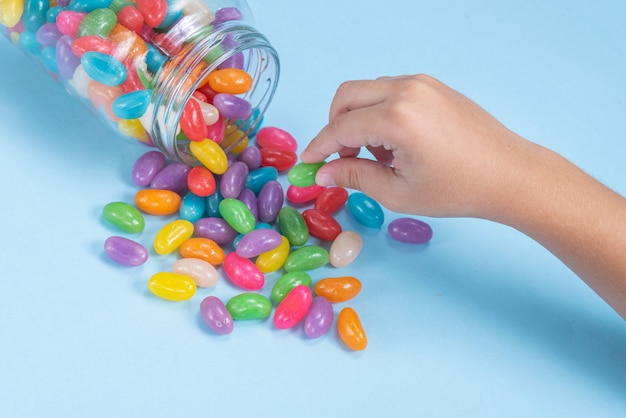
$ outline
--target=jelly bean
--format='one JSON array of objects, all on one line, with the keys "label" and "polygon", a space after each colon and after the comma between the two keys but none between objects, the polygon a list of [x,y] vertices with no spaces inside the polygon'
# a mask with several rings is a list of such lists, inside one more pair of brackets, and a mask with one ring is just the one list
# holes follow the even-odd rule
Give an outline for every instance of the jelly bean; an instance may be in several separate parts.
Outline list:
[{"label": "jelly bean", "polygon": [[205,288],[214,287],[217,283],[219,279],[219,275],[217,269],[211,264],[202,259],[194,258],[183,258],[176,261],[172,266],[171,271],[174,273],[185,275],[193,279],[197,287],[203,287]]},{"label": "jelly bean", "polygon": [[135,32],[139,33],[142,28],[144,23],[144,19],[141,13],[135,7],[128,5],[130,6],[124,6],[117,14],[117,18],[118,22],[127,28]]},{"label": "jelly bean", "polygon": [[292,328],[304,319],[309,310],[312,300],[312,293],[310,287],[304,285],[300,285],[293,288],[277,306],[274,315],[274,324],[277,329],[285,329]]},{"label": "jelly bean", "polygon": [[166,165],[166,158],[164,154],[159,151],[153,150],[145,153],[137,159],[133,166],[131,175],[132,177],[133,183],[140,187],[145,187],[149,185],[160,170],[161,171]]},{"label": "jelly bean", "polygon": [[306,245],[295,250],[289,255],[283,267],[286,272],[297,271],[304,271],[311,270],[325,266],[329,261],[329,254],[327,250],[320,246],[314,245]]},{"label": "jelly bean", "polygon": [[60,75],[66,79],[71,79],[76,69],[80,64],[80,59],[74,55],[71,49],[72,37],[69,35],[63,35],[57,42],[55,51],[56,55],[56,60]]},{"label": "jelly bean", "polygon": [[242,69],[245,64],[245,58],[243,52],[237,52],[229,57],[217,67],[219,69],[234,68]]},{"label": "jelly bean", "polygon": [[191,153],[208,169],[215,174],[220,175],[224,173],[227,169],[228,165],[227,157],[223,149],[214,141],[209,139],[199,142],[191,142],[189,146]]},{"label": "jelly bean", "polygon": [[249,146],[240,153],[239,153],[236,160],[244,162],[248,166],[249,170],[255,170],[261,166],[261,156],[260,149],[255,146]]},{"label": "jelly bean", "polygon": [[[40,53],[41,49],[41,45],[36,39],[36,34],[29,31],[25,31],[20,34],[19,41],[19,47],[31,54],[36,55]],[[1,12],[0,17],[1,19]]]},{"label": "jelly bean", "polygon": [[[204,102],[198,100],[198,104],[199,104],[202,115],[203,120],[206,125],[213,125],[218,121],[219,117],[219,113],[217,109],[212,104]],[[197,94],[203,94],[197,91],[194,93],[194,97]],[[206,130],[207,138],[208,136],[208,130]],[[206,101],[206,96],[203,95],[205,99]]]},{"label": "jelly bean", "polygon": [[250,290],[260,290],[263,286],[265,282],[265,278],[263,274],[253,262],[246,258],[241,257],[235,252],[230,252],[225,257],[223,265],[224,271],[226,275],[231,281],[235,285],[243,289]]},{"label": "jelly bean", "polygon": [[[257,222],[255,226],[255,230],[258,229],[272,229],[272,227],[270,224],[263,222]],[[233,248],[236,249],[239,243],[245,234],[238,234],[236,238],[234,239],[233,244]]]},{"label": "jelly bean", "polygon": [[314,200],[318,197],[321,192],[326,188],[315,184],[310,186],[304,187],[300,187],[292,185],[289,186],[286,193],[286,197],[289,202],[297,204],[301,204],[310,202]]},{"label": "jelly bean", "polygon": [[339,313],[337,321],[337,327],[338,333],[342,341],[351,349],[357,351],[364,350],[367,346],[368,340],[358,315],[351,307],[345,307]]},{"label": "jelly bean", "polygon": [[224,198],[237,198],[243,189],[249,172],[249,168],[244,162],[236,161],[228,167],[222,176],[220,183],[220,192]]},{"label": "jelly bean", "polygon": [[256,222],[253,214],[250,210],[244,203],[237,199],[229,198],[224,198],[219,205],[220,214],[233,229],[240,233],[245,234],[253,230],[255,226]]},{"label": "jelly bean", "polygon": [[206,218],[202,218],[194,223],[195,236],[203,237],[211,239],[220,245],[231,244],[237,235],[239,233],[231,227],[223,218],[210,217]]},{"label": "jelly bean", "polygon": [[304,271],[292,271],[284,274],[278,279],[272,288],[270,298],[275,304],[279,304],[290,291],[297,286],[302,285],[306,286],[310,288],[312,284],[312,280],[310,275]]},{"label": "jelly bean", "polygon": [[401,218],[398,218],[389,223],[388,228],[389,235],[395,240],[408,243],[418,244],[422,244],[430,241],[433,235],[432,228],[426,223],[417,219],[405,217]]},{"label": "jelly bean", "polygon": [[332,214],[344,206],[348,199],[349,193],[344,187],[334,186],[325,189],[319,194],[315,200],[314,208]]},{"label": "jelly bean", "polygon": [[42,49],[41,53],[41,57],[42,61],[48,70],[53,73],[58,73],[58,67],[56,61],[56,49],[53,45]]},{"label": "jelly bean", "polygon": [[270,316],[272,309],[271,301],[266,297],[258,293],[242,293],[229,299],[225,306],[232,316],[235,321],[242,320],[256,320],[265,319]]},{"label": "jelly bean", "polygon": [[226,151],[232,154],[237,154],[244,150],[248,146],[249,142],[249,138],[238,127],[234,125],[230,125],[225,128],[223,141],[220,144]]},{"label": "jelly bean", "polygon": [[166,0],[136,0],[135,4],[137,8],[143,16],[146,24],[150,27],[155,27],[162,23],[167,13],[168,5]]},{"label": "jelly bean", "polygon": [[282,236],[276,230],[265,228],[261,228],[250,231],[243,236],[237,245],[236,252],[240,257],[247,258],[252,258],[257,256],[264,252],[272,250],[278,247],[282,241]]},{"label": "jelly bean", "polygon": [[318,338],[326,334],[331,327],[334,315],[332,304],[325,298],[321,296],[318,296],[313,298],[309,311],[304,320],[304,331],[306,336],[310,338]]},{"label": "jelly bean", "polygon": [[375,200],[360,192],[354,192],[349,197],[347,202],[350,212],[357,221],[365,226],[377,228],[381,227],[384,221],[384,213],[380,205]]},{"label": "jelly bean", "polygon": [[140,210],[152,215],[171,215],[178,211],[181,201],[181,197],[176,193],[170,190],[150,189],[141,189],[135,195],[135,203]]},{"label": "jelly bean", "polygon": [[127,78],[120,86],[124,93],[129,93],[142,91],[146,91],[146,95],[150,94],[150,97],[140,97],[142,101],[138,102],[136,107],[145,106],[145,109],[139,114],[138,118],[142,117],[148,109],[154,110],[149,106],[151,105],[150,101],[152,93],[151,89],[145,87],[140,77],[137,69],[133,62],[126,60],[124,63],[127,73]]},{"label": "jelly bean", "polygon": [[206,199],[191,192],[188,192],[182,199],[179,209],[179,216],[184,219],[193,223],[200,219],[204,216],[206,208]]},{"label": "jelly bean", "polygon": [[213,71],[208,75],[208,83],[212,89],[219,93],[226,93],[235,95],[238,94],[242,94],[248,92],[252,86],[253,82],[252,78],[246,71],[236,68],[226,68]]},{"label": "jelly bean", "polygon": [[146,248],[140,244],[132,240],[123,237],[113,236],[106,239],[104,245],[104,250],[108,257],[119,264],[127,266],[138,266],[145,263],[148,258],[148,252]]},{"label": "jelly bean", "polygon": [[256,135],[256,142],[260,147],[276,149],[287,151],[296,152],[298,146],[297,142],[293,136],[280,128],[267,126],[260,129],[259,130]]},{"label": "jelly bean", "polygon": [[281,243],[275,248],[260,254],[256,259],[255,264],[263,273],[267,273],[275,271],[281,268],[284,264],[289,254],[290,246],[288,239],[281,235]]},{"label": "jelly bean", "polygon": [[164,225],[157,233],[154,239],[154,248],[157,253],[161,255],[169,254],[178,248],[178,247],[192,236],[194,229],[194,225],[190,222],[185,220],[179,219],[170,222]]},{"label": "jelly bean", "polygon": [[219,183],[216,179],[216,189],[214,193],[206,197],[206,213],[208,217],[221,217],[219,210],[219,204],[223,198],[219,190]]},{"label": "jelly bean", "polygon": [[105,205],[102,212],[103,217],[107,222],[124,231],[133,234],[143,232],[145,225],[145,221],[143,216],[137,208],[125,202],[112,202]]},{"label": "jelly bean", "polygon": [[69,4],[69,9],[76,11],[85,12],[90,12],[96,9],[101,8],[106,8],[110,6],[113,0],[71,0]]},{"label": "jelly bean", "polygon": [[88,51],[84,53],[81,58],[82,65],[87,74],[94,80],[108,86],[117,86],[124,82],[127,76],[126,68],[124,66],[118,59],[104,53]]},{"label": "jelly bean", "polygon": [[163,169],[158,172],[150,183],[150,187],[154,189],[170,190],[179,193],[185,191],[187,187],[187,178],[191,168],[189,165],[179,162],[173,162],[166,165]]},{"label": "jelly bean", "polygon": [[206,139],[208,133],[206,124],[205,124],[201,106],[198,101],[192,98],[185,105],[180,120],[180,127],[189,140],[198,142]]},{"label": "jelly bean", "polygon": [[89,97],[94,107],[98,108],[105,112],[111,120],[116,121],[119,119],[112,111],[112,103],[118,96],[122,94],[122,89],[118,86],[109,86],[92,80],[89,83],[87,88]]},{"label": "jelly bean", "polygon": [[260,167],[260,168],[250,171],[244,187],[250,189],[256,194],[258,194],[264,185],[269,181],[278,179],[278,174],[277,170],[273,167]]},{"label": "jelly bean", "polygon": [[62,34],[69,35],[76,39],[80,22],[84,19],[87,14],[70,10],[62,10],[57,16],[55,21],[58,29]]},{"label": "jelly bean", "polygon": [[315,284],[314,288],[316,295],[323,296],[332,303],[344,302],[356,296],[360,291],[362,287],[361,283],[357,278],[350,276],[341,276],[343,277],[325,278],[320,280]]},{"label": "jelly bean", "polygon": [[310,235],[325,241],[333,241],[342,231],[341,225],[329,214],[323,211],[316,209],[308,209],[303,211],[302,215],[307,225]]},{"label": "jelly bean", "polygon": [[78,37],[87,36],[98,36],[104,38],[108,37],[117,22],[117,16],[111,9],[105,8],[97,9],[90,12],[82,19],[78,28],[77,35]]},{"label": "jelly bean", "polygon": [[219,9],[215,13],[215,18],[213,23],[217,25],[218,24],[226,22],[227,21],[240,20],[244,17],[241,12],[238,8],[234,7],[224,7]]},{"label": "jelly bean", "polygon": [[145,59],[148,70],[154,74],[161,70],[167,60],[167,58],[158,50],[153,46],[147,43],[147,50]]},{"label": "jelly bean", "polygon": [[225,335],[230,333],[234,330],[233,317],[220,299],[214,296],[208,296],[201,301],[200,308],[200,312],[204,321],[210,329],[219,334]]},{"label": "jelly bean", "polygon": [[300,187],[305,187],[310,186],[315,184],[315,176],[320,167],[326,163],[323,161],[318,163],[299,163],[290,169],[287,175],[287,178],[290,184]]},{"label": "jelly bean", "polygon": [[330,264],[335,267],[339,268],[344,267],[352,263],[359,255],[363,245],[362,237],[354,231],[347,230],[340,233],[333,242],[329,250]]},{"label": "jelly bean", "polygon": [[22,18],[22,23],[25,29],[35,31],[42,25],[46,22],[46,13],[50,5],[49,1],[45,0],[29,0],[24,3],[24,10]]},{"label": "jelly bean", "polygon": [[187,178],[187,186],[191,192],[198,196],[205,197],[209,196],[215,192],[217,187],[214,175],[205,166],[195,166],[189,172]]},{"label": "jelly bean", "polygon": [[297,160],[297,156],[295,152],[275,149],[267,148],[261,148],[260,152],[261,152],[262,159],[261,166],[271,166],[276,168],[280,172],[286,171],[292,168],[296,164]]},{"label": "jelly bean", "polygon": [[168,272],[158,272],[151,276],[148,282],[148,289],[156,296],[171,301],[184,301],[192,298],[196,291],[196,285],[193,279],[187,276],[181,274]]},{"label": "jelly bean", "polygon": [[219,93],[214,97],[213,104],[224,118],[229,119],[244,119],[251,115],[252,111],[251,104],[247,101],[237,96],[224,93]]},{"label": "jelly bean", "polygon": [[118,122],[118,128],[122,134],[128,136],[137,140],[144,143],[148,144],[150,140],[148,135],[141,123],[139,119],[120,119]]},{"label": "jelly bean", "polygon": [[24,0],[13,0],[11,1],[4,1],[0,2],[0,24],[8,28],[11,28],[17,25],[21,18],[23,14],[24,8]]},{"label": "jelly bean", "polygon": [[283,206],[284,201],[284,197],[282,185],[276,180],[269,181],[263,186],[258,195],[258,216],[261,221],[271,223],[275,221],[278,216],[279,212]]},{"label": "jelly bean", "polygon": [[282,234],[287,237],[291,245],[296,246],[304,245],[309,240],[309,232],[305,221],[300,212],[291,206],[285,206],[279,210],[278,219],[279,228]]},{"label": "jelly bean", "polygon": [[82,57],[87,52],[99,52],[108,55],[112,54],[115,48],[115,44],[108,39],[102,38],[98,36],[85,36],[80,38],[73,40],[71,47],[73,53],[78,57]]},{"label": "jelly bean", "polygon": [[195,237],[188,239],[182,243],[179,249],[181,256],[187,258],[192,258],[201,259],[215,266],[220,265],[224,261],[225,255],[223,249],[214,241],[210,239],[202,237]]},{"label": "jelly bean", "polygon": [[248,189],[243,189],[239,196],[238,195],[238,200],[242,201],[250,211],[254,218],[255,222],[259,221],[258,220],[258,200],[254,192]]},{"label": "jelly bean", "polygon": [[112,110],[118,117],[126,119],[135,119],[140,117],[145,113],[148,108],[152,94],[152,90],[139,90],[127,93],[120,96],[115,99],[112,104]]},{"label": "jelly bean", "polygon": [[63,34],[58,30],[57,26],[53,23],[45,23],[36,30],[36,40],[43,46],[53,46],[60,39]]},{"label": "jelly bean", "polygon": [[225,128],[226,127],[223,115],[219,115],[217,121],[212,124],[207,126],[207,138],[213,140],[215,143],[220,144],[224,138]]},{"label": "jelly bean", "polygon": [[[57,4],[56,6],[51,6],[46,13],[46,17],[45,18],[46,22],[51,23],[55,23],[59,13],[65,10],[65,7],[61,6]],[[58,22],[57,25],[58,27]]]}]

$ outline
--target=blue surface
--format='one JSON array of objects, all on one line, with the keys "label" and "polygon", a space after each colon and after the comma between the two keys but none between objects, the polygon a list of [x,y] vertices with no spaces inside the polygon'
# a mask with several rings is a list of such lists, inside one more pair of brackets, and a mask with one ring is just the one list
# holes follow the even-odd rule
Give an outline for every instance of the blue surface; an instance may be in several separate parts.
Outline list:
[{"label": "blue surface", "polygon": [[[313,278],[350,274],[363,280],[363,292],[347,304],[358,311],[371,343],[363,353],[351,352],[343,347],[334,331],[318,341],[307,340],[301,331],[276,331],[270,322],[237,324],[234,334],[219,338],[202,325],[197,308],[202,297],[212,294],[226,298],[237,292],[224,279],[215,289],[199,291],[189,303],[168,303],[154,298],[145,287],[150,274],[170,267],[173,257],[154,257],[143,267],[129,269],[114,265],[103,256],[102,242],[115,231],[100,219],[101,208],[112,200],[131,200],[136,189],[129,178],[132,164],[147,148],[121,141],[12,44],[0,39],[1,215],[3,232],[0,247],[0,416],[5,417],[240,417],[244,416],[309,417],[417,417],[623,417],[626,413],[626,324],[562,264],[536,243],[510,228],[474,219],[425,219],[434,229],[434,239],[424,247],[392,242],[384,229],[398,215],[387,212],[383,229],[359,227],[345,210],[338,215],[343,227],[357,229],[364,237],[364,251],[354,264],[339,271],[331,268],[313,271]],[[394,2],[249,0],[259,28],[266,33],[281,55],[282,79],[265,122],[291,131],[302,147],[323,126],[336,87],[344,80],[421,72],[435,76],[469,96],[518,133],[559,152],[620,193],[626,193],[625,143],[626,121],[626,2],[544,1],[506,2],[492,1]],[[151,218],[140,240],[147,245],[164,220]]]}]

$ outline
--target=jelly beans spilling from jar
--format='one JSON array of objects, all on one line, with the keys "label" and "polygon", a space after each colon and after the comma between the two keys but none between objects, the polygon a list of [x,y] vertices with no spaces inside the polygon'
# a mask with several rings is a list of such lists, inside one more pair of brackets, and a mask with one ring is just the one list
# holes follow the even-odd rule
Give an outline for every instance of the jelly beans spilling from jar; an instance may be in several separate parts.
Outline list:
[{"label": "jelly beans spilling from jar", "polygon": [[[355,300],[362,290],[362,280],[347,274],[319,278],[322,267],[344,268],[356,261],[363,247],[363,239],[357,232],[343,228],[335,216],[342,209],[365,227],[380,228],[384,222],[384,211],[377,202],[360,192],[350,193],[342,187],[323,187],[313,184],[316,171],[322,164],[297,164],[294,158],[282,159],[288,152],[294,155],[298,144],[290,134],[280,128],[264,127],[257,132],[256,142],[227,152],[215,141],[208,139],[191,143],[199,164],[193,167],[179,162],[170,162],[158,151],[148,151],[137,159],[130,174],[137,188],[133,203],[114,201],[104,206],[102,216],[109,227],[131,237],[111,236],[105,242],[105,253],[115,263],[130,267],[145,264],[151,254],[176,258],[170,270],[156,272],[148,279],[147,288],[158,298],[176,302],[193,301],[197,293],[226,286],[238,293],[224,301],[215,295],[202,295],[199,307],[200,316],[212,333],[224,335],[232,333],[240,321],[264,321],[270,318],[276,331],[300,327],[307,338],[320,338],[327,334],[335,322],[338,337],[348,350],[364,350],[367,345],[367,337],[359,316],[353,308],[344,305]],[[404,243],[423,244],[432,239],[432,228],[422,221],[405,217],[390,221],[387,230],[391,238]],[[164,224],[154,233],[150,251],[137,241],[154,217],[161,217]],[[223,71],[207,81],[213,89],[220,89],[239,72]],[[279,179],[279,173],[287,177],[289,184],[286,192]],[[270,288],[265,277],[270,272],[277,275]],[[282,157],[266,158],[281,153]]]}]

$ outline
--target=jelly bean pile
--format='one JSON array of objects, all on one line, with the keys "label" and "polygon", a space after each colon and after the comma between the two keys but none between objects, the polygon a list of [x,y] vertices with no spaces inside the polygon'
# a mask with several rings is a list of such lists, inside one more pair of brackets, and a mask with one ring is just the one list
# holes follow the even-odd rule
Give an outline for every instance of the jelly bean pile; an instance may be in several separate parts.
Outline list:
[{"label": "jelly bean pile", "polygon": [[[361,280],[348,275],[322,278],[314,282],[310,271],[329,265],[341,269],[356,260],[364,244],[358,232],[343,229],[333,215],[345,205],[356,220],[367,227],[380,228],[384,222],[384,212],[378,203],[360,192],[351,192],[339,186],[321,187],[314,183],[317,170],[325,163],[313,164],[298,163],[296,155],[297,143],[291,134],[279,128],[267,126],[255,132],[255,144],[227,153],[212,140],[204,140],[195,152],[200,164],[194,167],[178,162],[168,162],[161,152],[151,149],[136,161],[132,170],[132,181],[139,187],[133,203],[112,202],[103,207],[102,216],[111,226],[129,235],[139,235],[145,228],[145,214],[167,217],[166,222],[154,236],[152,251],[158,255],[179,253],[170,271],[160,271],[150,277],[147,286],[151,293],[168,301],[184,301],[192,298],[198,287],[216,287],[221,275],[242,292],[224,302],[213,294],[202,299],[199,309],[205,324],[217,334],[232,333],[236,321],[265,319],[273,315],[274,328],[285,329],[302,326],[307,337],[318,338],[326,334],[334,322],[333,304],[348,302],[361,291]],[[121,236],[112,236],[105,240],[104,251],[116,263],[127,266],[137,266],[146,262],[151,252],[136,240]],[[357,312],[345,306],[336,317],[336,329],[341,339],[351,350],[364,350],[367,345],[367,338]],[[389,223],[388,232],[393,239],[416,244],[429,242],[433,231],[425,222],[411,218],[398,218]],[[266,286],[266,275],[273,272],[281,273],[267,297],[261,292]],[[289,185],[285,193],[278,176],[286,172]]]}]

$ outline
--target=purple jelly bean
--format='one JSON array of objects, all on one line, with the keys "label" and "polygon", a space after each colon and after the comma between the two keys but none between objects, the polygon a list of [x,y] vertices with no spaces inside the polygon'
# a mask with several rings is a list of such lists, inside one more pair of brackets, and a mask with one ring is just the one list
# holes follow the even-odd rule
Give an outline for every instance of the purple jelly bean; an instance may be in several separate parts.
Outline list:
[{"label": "purple jelly bean", "polygon": [[395,240],[408,243],[421,244],[428,242],[433,237],[433,232],[430,226],[426,222],[411,218],[406,217],[393,220],[388,226],[389,235]]},{"label": "purple jelly bean", "polygon": [[146,262],[148,258],[148,252],[146,248],[140,244],[132,240],[118,236],[111,236],[105,240],[104,246],[104,250],[108,257],[119,264],[127,266],[138,266]]},{"label": "purple jelly bean", "polygon": [[284,195],[282,185],[276,180],[270,180],[264,185],[259,193],[258,200],[258,216],[260,221],[271,223],[275,221],[281,208],[282,208],[284,201]]},{"label": "purple jelly bean", "polygon": [[219,93],[214,96],[213,104],[224,118],[229,119],[244,119],[251,115],[252,111],[251,103],[239,97],[225,93]]},{"label": "purple jelly bean", "polygon": [[166,166],[156,174],[150,184],[150,187],[156,189],[162,189],[169,190],[180,193],[186,190],[187,186],[187,177],[191,167],[186,164],[178,162],[172,162]]},{"label": "purple jelly bean", "polygon": [[245,234],[239,241],[236,248],[236,251],[239,256],[245,258],[250,258],[255,257],[267,251],[274,249],[280,245],[282,241],[282,237],[280,233],[273,229],[263,228],[259,228]]},{"label": "purple jelly bean", "polygon": [[43,46],[51,46],[55,45],[60,38],[61,38],[62,34],[57,27],[55,23],[45,23],[37,30],[36,35],[36,40]]},{"label": "purple jelly bean", "polygon": [[72,53],[71,46],[73,39],[70,35],[63,35],[58,41],[56,45],[56,60],[60,75],[64,78],[68,80],[73,78],[73,74],[80,63],[80,58]]},{"label": "purple jelly bean", "polygon": [[255,146],[248,146],[237,156],[237,160],[244,162],[248,166],[249,170],[255,170],[261,166],[262,158],[261,153],[259,148]]},{"label": "purple jelly bean", "polygon": [[220,299],[214,296],[208,296],[201,301],[200,308],[200,312],[203,319],[209,328],[219,334],[228,334],[232,332],[234,327],[233,319],[230,313]]},{"label": "purple jelly bean", "polygon": [[209,217],[197,220],[194,224],[194,236],[208,238],[216,242],[217,244],[222,245],[231,244],[238,234],[238,232],[231,227],[223,218]]},{"label": "purple jelly bean", "polygon": [[225,198],[237,198],[243,189],[245,183],[249,172],[249,168],[244,162],[236,161],[229,166],[222,176],[220,182],[220,193]]},{"label": "purple jelly bean", "polygon": [[245,204],[252,213],[254,217],[255,221],[258,221],[258,207],[257,198],[253,191],[249,189],[243,189],[237,198]]},{"label": "purple jelly bean", "polygon": [[215,13],[215,18],[212,24],[216,25],[227,21],[240,20],[243,18],[243,15],[239,9],[235,7],[225,7],[218,9]]},{"label": "purple jelly bean", "polygon": [[304,321],[304,333],[310,338],[317,338],[322,336],[327,333],[331,326],[333,321],[333,316],[334,316],[332,304],[324,296],[316,296],[313,300]]},{"label": "purple jelly bean", "polygon": [[230,68],[243,69],[245,64],[245,58],[243,52],[238,52],[225,60],[225,61],[218,66],[218,69],[226,69]]},{"label": "purple jelly bean", "polygon": [[132,180],[137,186],[144,187],[148,186],[159,172],[165,167],[167,163],[165,155],[158,151],[155,150],[147,152],[137,159],[132,170]]}]

